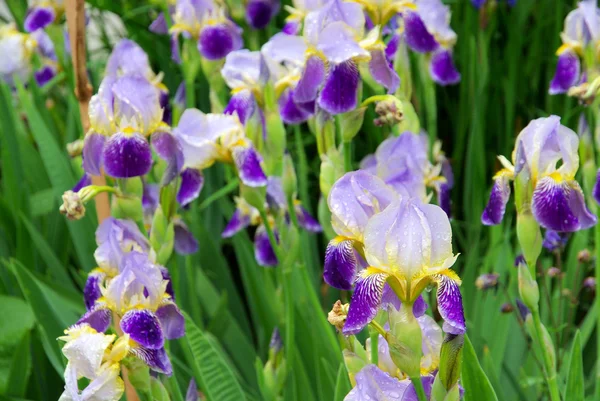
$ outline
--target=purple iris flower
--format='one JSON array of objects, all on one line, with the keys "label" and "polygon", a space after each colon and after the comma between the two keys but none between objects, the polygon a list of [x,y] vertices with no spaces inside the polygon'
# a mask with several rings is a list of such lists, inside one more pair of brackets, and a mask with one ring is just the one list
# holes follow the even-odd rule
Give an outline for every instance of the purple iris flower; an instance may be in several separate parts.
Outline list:
[{"label": "purple iris flower", "polygon": [[[354,377],[357,384],[349,394],[344,399],[344,401],[365,401],[385,399],[391,399],[405,401],[419,401],[416,392],[410,380],[406,379],[400,380],[383,371],[374,365],[367,365]],[[422,381],[427,399],[429,399],[433,384],[434,376],[422,376]]]},{"label": "purple iris flower", "polygon": [[555,73],[550,83],[549,92],[551,95],[567,93],[570,88],[580,83],[582,75],[582,70],[580,57],[591,44],[596,43],[600,35],[600,10],[597,6],[596,0],[583,0],[578,3],[578,7],[569,13],[565,19],[563,32],[561,33],[562,45],[557,51],[558,59]]},{"label": "purple iris flower", "polygon": [[570,129],[560,124],[560,116],[552,116],[533,120],[517,137],[512,164],[504,157],[499,158],[504,167],[494,176],[494,183],[488,203],[482,215],[482,223],[486,225],[495,225],[501,223],[511,191],[509,182],[517,179],[532,188],[532,196],[522,201],[530,204],[533,215],[541,226],[549,230],[560,232],[572,232],[588,228],[596,224],[597,219],[587,208],[582,190],[575,179],[575,175],[579,167],[579,157],[578,153],[579,137]]},{"label": "purple iris flower", "polygon": [[[224,9],[218,4],[210,0],[177,0],[172,18],[174,23],[170,30],[175,49],[177,53],[177,38],[180,34],[187,38],[192,38],[197,41],[198,50],[203,57],[209,60],[220,60],[232,51],[240,49],[243,45],[241,34],[243,30],[227,17]],[[178,61],[179,55],[174,52],[173,58]]]},{"label": "purple iris flower", "polygon": [[145,253],[132,251],[122,257],[120,273],[110,279],[104,278],[101,284],[104,289],[102,298],[98,298],[76,324],[87,324],[98,332],[105,332],[110,326],[113,314],[118,316],[121,330],[129,336],[129,351],[145,362],[151,369],[168,375],[172,375],[172,367],[164,348],[165,340],[180,338],[185,334],[185,320],[174,301],[168,273],[164,267],[154,264]]},{"label": "purple iris flower", "polygon": [[253,29],[265,29],[275,15],[276,16],[280,9],[280,0],[251,0],[246,3],[246,20]]},{"label": "purple iris flower", "polygon": [[[244,229],[250,226],[257,226],[255,233],[254,240],[255,258],[260,266],[274,266],[278,264],[277,258],[269,240],[267,232],[264,224],[269,224],[272,226],[276,240],[279,241],[279,236],[274,224],[275,218],[283,214],[286,221],[289,225],[289,212],[285,195],[282,188],[281,179],[278,177],[268,177],[266,203],[265,205],[269,219],[267,222],[262,221],[258,210],[250,205],[242,198],[236,198],[236,209],[226,226],[221,234],[223,238],[229,238]],[[298,223],[301,227],[310,232],[322,232],[322,227],[318,222],[300,203],[296,202],[292,212],[296,214]]]},{"label": "purple iris flower", "polygon": [[24,22],[24,29],[28,32],[33,32],[39,29],[42,29],[54,22],[64,13],[64,5],[63,0],[33,0],[27,12]]}]

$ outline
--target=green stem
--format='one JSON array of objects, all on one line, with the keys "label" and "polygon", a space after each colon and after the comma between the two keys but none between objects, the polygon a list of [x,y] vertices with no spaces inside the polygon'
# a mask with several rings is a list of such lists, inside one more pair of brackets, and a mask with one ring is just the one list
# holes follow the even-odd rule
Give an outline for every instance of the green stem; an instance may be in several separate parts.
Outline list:
[{"label": "green stem", "polygon": [[423,385],[421,379],[421,377],[414,377],[416,378],[411,377],[410,379],[414,387],[419,401],[428,401],[425,393]]},{"label": "green stem", "polygon": [[[596,224],[594,228],[595,252],[595,270],[596,290],[596,294],[599,294],[600,294],[600,224]],[[594,399],[600,399],[600,364],[597,364],[596,371],[596,378],[595,395]],[[598,313],[597,318],[597,326],[596,333],[597,349],[600,350],[600,313]],[[596,311],[600,311],[600,296],[597,295],[594,300],[596,307]],[[600,208],[596,208],[598,212]]]},{"label": "green stem", "polygon": [[227,195],[233,191],[238,188],[239,180],[236,178],[231,181],[225,186],[221,188],[217,191],[213,193],[204,200],[199,206],[199,210],[203,210],[213,203],[214,201],[218,200]]},{"label": "green stem", "polygon": [[311,211],[309,202],[308,183],[308,169],[306,153],[304,147],[300,125],[295,125],[293,129],[294,129],[294,136],[298,161],[298,176],[299,192],[301,201],[303,205],[307,210]]},{"label": "green stem", "polygon": [[533,310],[532,314],[535,332],[535,340],[538,344],[542,353],[545,369],[546,380],[549,388],[551,401],[559,401],[561,400],[557,382],[556,371],[555,367],[544,343],[543,329],[539,313],[539,310]]},{"label": "green stem", "polygon": [[371,330],[370,336],[371,344],[371,363],[377,366],[378,364],[378,344],[379,334],[380,333],[375,330]]},{"label": "green stem", "polygon": [[432,148],[434,143],[437,138],[437,104],[435,84],[427,72],[429,71],[428,64],[428,56],[423,55],[421,58],[422,67],[421,72],[421,82],[423,86],[423,91],[425,106],[426,122],[426,126],[429,137],[430,148]]},{"label": "green stem", "polygon": [[343,142],[344,164],[344,168],[346,172],[348,172],[353,171],[352,164],[352,142]]}]

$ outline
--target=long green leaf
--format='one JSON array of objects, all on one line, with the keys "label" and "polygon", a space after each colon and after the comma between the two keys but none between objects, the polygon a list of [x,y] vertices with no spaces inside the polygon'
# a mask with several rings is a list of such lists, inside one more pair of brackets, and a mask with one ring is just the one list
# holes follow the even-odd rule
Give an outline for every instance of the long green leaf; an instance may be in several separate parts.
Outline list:
[{"label": "long green leaf", "polygon": [[564,400],[575,401],[584,401],[584,378],[580,332],[577,331],[572,345],[569,370],[567,378],[567,383]]},{"label": "long green leaf", "polygon": [[189,351],[186,355],[188,363],[192,368],[196,379],[209,401],[244,401],[246,397],[238,380],[234,372],[227,362],[222,356],[222,352],[217,349],[215,343],[206,334],[202,332],[188,315],[184,313],[186,322],[186,335],[181,341]]},{"label": "long green leaf", "polygon": [[465,335],[465,339],[463,353],[462,376],[462,382],[465,392],[465,401],[499,401],[490,382],[482,368],[478,360],[474,349],[467,335]]}]

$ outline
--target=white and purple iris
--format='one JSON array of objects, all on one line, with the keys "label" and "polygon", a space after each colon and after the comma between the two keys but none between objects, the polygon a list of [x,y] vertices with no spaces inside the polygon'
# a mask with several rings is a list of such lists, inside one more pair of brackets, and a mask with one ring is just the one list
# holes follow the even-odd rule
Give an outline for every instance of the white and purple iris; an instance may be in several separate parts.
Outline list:
[{"label": "white and purple iris", "polygon": [[172,18],[174,23],[169,32],[172,36],[173,60],[180,61],[177,40],[179,35],[196,40],[198,49],[201,55],[208,60],[221,60],[232,51],[240,49],[243,45],[242,34],[242,29],[235,24],[226,14],[225,9],[219,4],[210,0],[177,0]]},{"label": "white and purple iris", "polygon": [[42,86],[48,82],[56,75],[57,69],[57,59],[53,43],[47,34],[42,29],[28,34],[19,32],[14,25],[2,25],[0,28],[0,54],[6,55],[0,58],[0,79],[14,88],[16,78],[22,82],[27,83],[31,76],[33,68],[33,55],[37,52],[42,62],[42,66],[34,72],[34,77],[38,85]]},{"label": "white and purple iris", "polygon": [[33,0],[27,12],[24,22],[24,27],[27,32],[33,32],[39,29],[43,29],[50,24],[58,20],[64,12],[64,4],[63,0]]},{"label": "white and purple iris", "polygon": [[447,214],[437,206],[422,203],[420,199],[403,197],[379,178],[367,172],[358,170],[345,175],[334,184],[328,198],[328,203],[332,216],[332,226],[338,236],[329,242],[325,255],[324,278],[329,285],[342,290],[354,289],[345,323],[342,331],[346,336],[358,333],[376,316],[382,305],[397,297],[404,305],[411,305],[418,310],[422,304],[421,292],[431,284],[437,284],[438,309],[445,321],[443,328],[446,333],[461,334],[466,330],[461,297],[459,289],[460,278],[450,269],[457,257],[452,251],[452,233]]},{"label": "white and purple iris", "polygon": [[560,116],[551,116],[533,120],[521,132],[517,138],[512,158],[512,163],[502,156],[499,158],[504,168],[494,176],[494,183],[488,203],[482,215],[482,223],[486,225],[495,225],[501,222],[511,193],[510,181],[514,180],[527,188],[526,193],[531,195],[522,196],[520,208],[529,208],[541,227],[558,232],[572,232],[588,228],[596,224],[597,219],[587,208],[582,190],[575,178],[579,165],[579,157],[578,152],[579,138],[575,132],[560,124]]},{"label": "white and purple iris", "polygon": [[390,40],[386,54],[390,59],[394,58],[399,40],[404,40],[410,49],[419,53],[430,53],[431,57],[429,71],[433,80],[440,85],[450,85],[458,83],[461,77],[454,64],[452,50],[457,38],[456,34],[450,26],[450,9],[439,0],[416,0],[414,9],[407,9],[402,12],[398,25],[404,30],[395,34]]},{"label": "white and purple iris", "polygon": [[[259,211],[255,208],[247,203],[243,198],[236,198],[236,209],[234,213],[221,234],[223,238],[229,238],[244,229],[250,226],[257,226],[254,237],[254,244],[255,258],[258,264],[265,267],[278,265],[278,261],[269,239],[265,224],[270,224],[274,230],[274,234],[277,241],[279,240],[279,236],[275,226],[275,218],[283,214],[286,220],[289,225],[289,212],[285,196],[282,188],[281,179],[278,177],[268,177],[266,200],[266,208],[269,221],[262,221]],[[322,227],[318,222],[300,203],[296,202],[292,213],[295,213],[299,226],[310,232],[322,232]]]},{"label": "white and purple iris", "polygon": [[563,32],[561,33],[562,45],[557,51],[558,59],[555,74],[550,83],[549,94],[558,94],[567,93],[571,87],[579,84],[582,76],[582,68],[580,58],[584,56],[588,49],[594,49],[600,38],[600,10],[597,6],[597,0],[583,0],[578,3],[577,8],[569,13],[565,19]]},{"label": "white and purple iris", "polygon": [[439,206],[450,216],[450,191],[453,185],[453,178],[451,166],[440,150],[436,150],[438,162],[434,166],[428,159],[428,137],[424,134],[417,134],[406,132],[397,137],[390,137],[380,144],[374,154],[366,156],[361,163],[361,169],[379,177],[387,184],[395,189],[400,196],[411,198],[412,197],[418,198],[424,202],[428,202],[427,187],[436,190]]}]

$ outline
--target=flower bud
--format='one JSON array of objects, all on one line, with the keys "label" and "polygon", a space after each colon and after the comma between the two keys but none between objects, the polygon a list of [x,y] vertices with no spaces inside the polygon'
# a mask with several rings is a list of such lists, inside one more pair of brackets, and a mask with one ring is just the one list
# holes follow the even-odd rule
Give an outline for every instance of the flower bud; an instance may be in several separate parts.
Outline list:
[{"label": "flower bud", "polygon": [[532,214],[528,212],[519,213],[517,217],[517,234],[523,254],[528,265],[534,267],[537,260],[541,252],[542,246],[542,237],[539,225]]},{"label": "flower bud", "polygon": [[348,309],[348,304],[342,304],[340,300],[339,300],[334,303],[332,310],[328,314],[327,318],[330,324],[332,324],[340,333],[346,320]]},{"label": "flower bud", "polygon": [[266,119],[266,125],[268,134],[265,145],[265,150],[262,154],[265,162],[265,172],[269,175],[281,176],[283,168],[282,161],[286,147],[286,132],[278,110],[267,112]]},{"label": "flower bud", "polygon": [[368,362],[349,350],[345,349],[343,351],[343,356],[345,365],[348,372],[349,376],[352,386],[355,386],[356,384],[355,376],[366,366]]},{"label": "flower bud", "polygon": [[327,154],[331,148],[335,148],[335,125],[332,116],[320,109],[317,113],[315,120],[315,133],[317,141],[317,145],[318,151],[320,155]]},{"label": "flower bud", "polygon": [[446,334],[440,353],[440,366],[438,375],[442,384],[446,390],[449,390],[456,385],[460,376],[462,361],[462,351],[464,343],[464,335]]},{"label": "flower bud", "polygon": [[519,313],[522,320],[525,321],[527,320],[527,317],[531,315],[531,311],[527,307],[520,299],[516,299],[516,302]]},{"label": "flower bud", "polygon": [[518,268],[518,272],[519,292],[524,304],[531,310],[536,311],[538,310],[539,296],[539,291],[537,282],[533,279],[527,266],[522,263]]},{"label": "flower bud", "polygon": [[62,196],[63,203],[59,209],[60,213],[64,215],[71,220],[78,220],[82,218],[85,214],[85,207],[78,193],[69,190],[64,192]]},{"label": "flower bud", "polygon": [[489,273],[487,274],[483,274],[478,277],[475,282],[476,287],[480,290],[485,290],[492,289],[497,287],[498,283],[499,274],[493,273]]},{"label": "flower bud", "polygon": [[412,306],[402,305],[401,309],[390,308],[389,316],[390,332],[387,333],[386,338],[389,345],[390,355],[396,366],[403,372],[412,378],[416,378],[420,377],[420,366],[422,354],[422,332],[419,324],[412,311]]},{"label": "flower bud", "polygon": [[283,344],[282,346],[282,341],[279,329],[275,327],[272,334],[269,345],[269,353],[277,354],[281,351]]},{"label": "flower bud", "polygon": [[563,274],[562,273],[560,269],[556,267],[550,267],[547,271],[547,275],[552,278],[559,277]]},{"label": "flower bud", "polygon": [[266,196],[266,186],[258,187],[250,187],[240,182],[240,194],[243,199],[250,205],[259,210],[263,210],[265,206]]},{"label": "flower bud", "polygon": [[66,148],[69,155],[72,158],[79,156],[82,154],[83,147],[84,143],[83,139],[79,139],[67,144]]},{"label": "flower bud", "polygon": [[332,186],[344,173],[344,163],[342,154],[334,147],[329,150],[327,154],[321,155],[320,185],[321,192],[324,198],[327,198]]},{"label": "flower bud", "polygon": [[577,257],[578,261],[581,263],[589,263],[591,260],[591,255],[590,251],[586,248],[578,252]]},{"label": "flower bud", "polygon": [[395,125],[401,122],[403,118],[403,105],[400,100],[399,100],[393,96],[389,95],[387,99],[381,101],[376,104],[375,111],[378,116],[374,121],[374,125],[379,127],[387,125]]},{"label": "flower bud", "polygon": [[287,198],[293,199],[296,197],[297,187],[297,179],[294,166],[293,161],[290,154],[286,153],[283,160],[283,171],[282,184],[284,192]]},{"label": "flower bud", "polygon": [[512,304],[509,303],[505,303],[501,306],[500,311],[501,313],[506,314],[513,312],[514,308]]},{"label": "flower bud", "polygon": [[361,107],[343,114],[339,115],[340,127],[341,135],[343,142],[351,142],[352,140],[358,133],[362,127],[364,119],[364,115],[367,108],[365,107]]},{"label": "flower bud", "polygon": [[545,351],[550,358],[551,362],[551,366],[556,366],[556,357],[554,345],[551,337],[546,327],[541,323],[542,335],[542,346],[544,347]]},{"label": "flower bud", "polygon": [[583,281],[583,287],[588,289],[595,290],[596,285],[596,281],[595,278],[590,276],[591,277],[586,277]]}]

